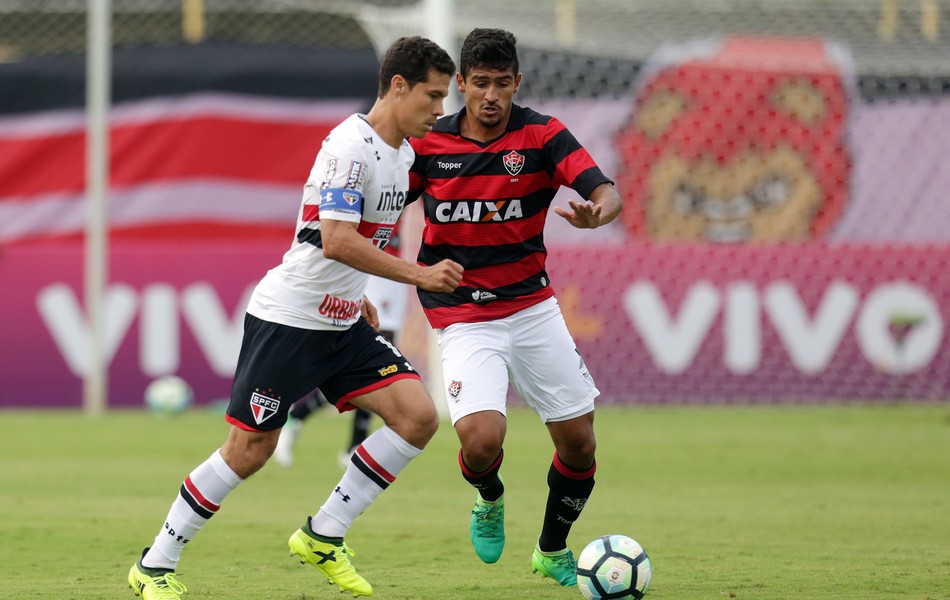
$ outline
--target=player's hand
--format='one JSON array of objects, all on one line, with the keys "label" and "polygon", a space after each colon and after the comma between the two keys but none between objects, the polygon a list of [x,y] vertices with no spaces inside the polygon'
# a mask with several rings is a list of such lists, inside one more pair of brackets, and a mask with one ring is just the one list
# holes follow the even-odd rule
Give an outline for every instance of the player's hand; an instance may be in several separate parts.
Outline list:
[{"label": "player's hand", "polygon": [[434,265],[426,267],[422,267],[422,274],[418,286],[424,290],[432,292],[452,292],[457,288],[462,279],[464,268],[459,264],[449,259],[445,259]]},{"label": "player's hand", "polygon": [[378,332],[379,330],[379,325],[378,312],[376,308],[369,299],[369,298],[364,295],[361,310],[361,315],[372,328]]},{"label": "player's hand", "polygon": [[568,200],[569,210],[556,206],[554,208],[554,212],[565,219],[573,226],[577,228],[595,228],[600,227],[602,207],[589,201],[580,201]]}]

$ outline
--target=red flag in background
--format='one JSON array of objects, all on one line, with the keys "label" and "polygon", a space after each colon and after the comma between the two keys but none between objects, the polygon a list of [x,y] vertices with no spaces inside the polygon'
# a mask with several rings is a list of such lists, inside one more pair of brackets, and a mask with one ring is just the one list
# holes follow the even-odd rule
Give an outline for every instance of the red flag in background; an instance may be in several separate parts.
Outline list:
[{"label": "red flag in background", "polygon": [[[323,139],[339,121],[361,108],[361,100],[297,100],[209,93],[132,101],[114,106],[111,119],[109,220],[113,236],[215,238],[238,235],[256,237],[282,235],[290,240],[304,183]],[[82,235],[85,224],[84,190],[85,114],[73,109],[0,117],[0,243]]]}]

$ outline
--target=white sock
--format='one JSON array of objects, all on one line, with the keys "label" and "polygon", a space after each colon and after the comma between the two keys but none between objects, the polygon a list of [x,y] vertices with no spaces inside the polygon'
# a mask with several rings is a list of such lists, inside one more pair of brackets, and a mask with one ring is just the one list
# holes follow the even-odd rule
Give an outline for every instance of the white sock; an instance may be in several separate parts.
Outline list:
[{"label": "white sock", "polygon": [[179,493],[172,505],[163,527],[156,536],[152,546],[142,559],[142,565],[151,568],[160,568],[175,569],[184,547],[203,527],[218,510],[223,499],[243,481],[226,463],[217,449],[210,457],[191,472],[180,488]]},{"label": "white sock", "polygon": [[422,451],[407,442],[386,426],[382,426],[357,447],[342,478],[329,497],[311,521],[311,528],[316,534],[326,537],[343,537],[355,518],[361,514],[394,480],[404,467]]}]

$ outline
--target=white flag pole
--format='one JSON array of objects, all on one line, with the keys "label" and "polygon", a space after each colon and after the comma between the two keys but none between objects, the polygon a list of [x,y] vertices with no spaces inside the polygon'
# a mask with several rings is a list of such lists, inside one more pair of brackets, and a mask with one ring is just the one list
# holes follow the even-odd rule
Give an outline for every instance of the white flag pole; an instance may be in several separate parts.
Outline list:
[{"label": "white flag pole", "polygon": [[103,413],[107,405],[108,366],[105,354],[105,316],[103,308],[108,271],[108,243],[107,208],[109,173],[109,116],[111,81],[111,0],[88,0],[87,23],[86,100],[87,124],[86,151],[86,196],[87,212],[84,265],[84,295],[89,328],[88,359],[83,392],[83,406],[86,413],[94,416]]},{"label": "white flag pole", "polygon": [[[455,0],[424,0],[424,11],[427,37],[446,50],[458,66],[459,56],[459,44],[457,40],[455,22]],[[444,419],[448,419],[448,408],[444,381],[442,376],[441,353],[435,332],[431,328],[427,328],[427,388],[435,403],[440,415]],[[453,76],[449,86],[449,94],[444,103],[445,114],[457,113],[462,104]]]}]

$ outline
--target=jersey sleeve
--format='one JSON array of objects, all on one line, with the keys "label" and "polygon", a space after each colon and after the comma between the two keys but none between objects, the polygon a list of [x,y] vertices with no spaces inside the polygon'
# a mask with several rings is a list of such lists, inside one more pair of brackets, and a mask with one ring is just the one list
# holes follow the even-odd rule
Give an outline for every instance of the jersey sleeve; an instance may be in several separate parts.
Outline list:
[{"label": "jersey sleeve", "polygon": [[322,180],[315,183],[319,196],[319,220],[328,219],[360,223],[363,212],[364,191],[367,187],[367,179],[372,175],[368,172],[370,163],[366,157],[362,145],[341,143],[334,140],[335,143],[326,143],[321,151]]},{"label": "jersey sleeve", "polygon": [[573,188],[582,198],[587,199],[596,187],[604,183],[614,183],[600,169],[588,152],[559,120],[552,117],[546,126],[543,151],[553,168],[553,179],[556,184]]}]

